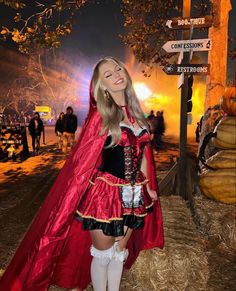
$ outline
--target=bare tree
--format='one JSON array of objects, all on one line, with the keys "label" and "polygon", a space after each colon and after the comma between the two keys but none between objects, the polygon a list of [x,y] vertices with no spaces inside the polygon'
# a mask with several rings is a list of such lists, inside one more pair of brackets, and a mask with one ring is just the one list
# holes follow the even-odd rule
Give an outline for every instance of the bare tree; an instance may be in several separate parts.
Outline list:
[{"label": "bare tree", "polygon": [[39,87],[40,103],[41,104],[50,106],[53,110],[56,116],[60,111],[64,110],[67,105],[75,103],[77,99],[76,92],[78,84],[74,77],[74,67],[62,60],[54,53],[54,57],[47,57],[47,53],[51,54],[51,51],[41,51],[41,52],[30,56],[28,73],[36,80],[41,83],[41,86]]}]

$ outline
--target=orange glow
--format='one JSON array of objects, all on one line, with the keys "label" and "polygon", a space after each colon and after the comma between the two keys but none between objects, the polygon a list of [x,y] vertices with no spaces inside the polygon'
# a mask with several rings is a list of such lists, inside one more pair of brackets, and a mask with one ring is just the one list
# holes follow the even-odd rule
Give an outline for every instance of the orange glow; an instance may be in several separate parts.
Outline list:
[{"label": "orange glow", "polygon": [[143,101],[150,97],[151,97],[152,93],[150,89],[144,84],[146,83],[140,83],[138,82],[133,84],[134,88],[135,91],[139,100]]},{"label": "orange glow", "polygon": [[[147,98],[144,98],[137,94],[144,112],[149,114],[151,110],[158,111],[164,111],[164,115],[166,126],[166,134],[179,135],[180,121],[180,97],[181,91],[177,88],[178,76],[169,76],[165,74],[159,66],[154,69],[150,77],[144,77],[141,71],[145,68],[143,65],[135,63],[134,56],[128,56],[128,60],[125,64],[133,80],[134,84],[144,84],[146,88],[153,92],[151,96]],[[204,112],[205,84],[205,76],[194,76],[193,93],[192,99],[193,103],[192,116],[192,124],[188,126],[188,136],[194,136],[197,123],[200,119]]]}]

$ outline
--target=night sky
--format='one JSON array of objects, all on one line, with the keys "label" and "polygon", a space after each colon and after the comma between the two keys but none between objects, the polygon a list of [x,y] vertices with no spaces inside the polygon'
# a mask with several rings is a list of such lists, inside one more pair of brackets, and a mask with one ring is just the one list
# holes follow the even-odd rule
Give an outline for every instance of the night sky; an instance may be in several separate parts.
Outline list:
[{"label": "night sky", "polygon": [[104,4],[89,4],[84,7],[78,15],[78,22],[72,34],[63,42],[62,49],[70,54],[75,55],[78,51],[90,58],[96,60],[107,55],[111,55],[120,59],[124,60],[125,56],[125,52],[126,48],[118,35],[124,33],[123,22],[123,16],[120,11],[120,5],[121,1],[109,1],[100,1]]},{"label": "night sky", "polygon": [[[62,47],[58,50],[74,63],[78,62],[82,59],[91,64],[95,63],[100,58],[106,56],[111,55],[125,61],[125,59],[129,50],[122,42],[119,35],[125,33],[123,25],[123,16],[120,9],[121,0],[104,0],[97,4],[88,4],[83,7],[77,15],[77,22],[74,27],[72,34],[62,39]],[[236,1],[231,0],[233,8],[230,14],[229,35],[234,36],[234,43],[229,46],[232,48],[236,46]],[[15,15],[15,11],[0,4],[1,9],[0,12],[1,25],[9,24],[9,20]],[[236,61],[229,60],[228,65],[228,79],[235,79],[236,69]],[[3,44],[6,47],[17,50],[16,46],[12,42]]]},{"label": "night sky", "polygon": [[[105,56],[113,56],[128,64],[128,68],[134,82],[144,82],[147,87],[154,93],[165,98],[157,98],[155,103],[148,105],[153,109],[154,104],[159,109],[164,110],[167,123],[167,130],[172,133],[179,132],[179,101],[180,95],[177,86],[177,76],[167,76],[160,67],[155,70],[150,78],[144,78],[141,72],[143,68],[140,64],[131,62],[132,56],[130,50],[123,43],[118,34],[125,34],[125,29],[123,26],[123,16],[120,10],[121,0],[104,0],[94,4],[88,4],[80,10],[77,16],[77,20],[70,35],[62,38],[62,43],[61,48],[55,50],[59,60],[65,61],[69,66],[73,68],[73,77],[78,83],[75,96],[79,96],[79,110],[78,115],[82,122],[87,113],[88,99],[88,90],[92,72],[93,66],[99,59]],[[9,79],[7,75],[11,76],[12,72],[16,72],[21,70],[23,57],[19,58],[16,54],[21,55],[17,50],[17,46],[12,42],[0,42],[0,65],[3,73],[0,79],[0,82],[4,83],[4,77]],[[193,105],[193,121],[192,125],[188,127],[188,133],[194,135],[195,129],[195,125],[203,112],[203,105],[205,96],[206,80],[206,76],[196,76],[194,84],[194,88]],[[230,14],[229,31],[229,35],[234,37],[234,42],[230,46],[231,49],[236,47],[236,0],[231,0],[233,8]],[[9,26],[11,20],[17,12],[0,4],[0,24]],[[235,83],[236,75],[236,59],[232,60],[228,59],[227,82],[228,86]],[[194,63],[207,63],[207,52],[194,53]],[[207,31],[196,29],[192,38],[207,38]],[[10,62],[5,56],[11,56]],[[33,5],[28,8],[31,13]],[[164,99],[163,103],[157,103]],[[196,1],[201,0],[192,0],[192,3]],[[30,0],[25,2],[32,3]],[[13,52],[9,53],[10,48]],[[215,61],[220,63],[220,60]]]}]

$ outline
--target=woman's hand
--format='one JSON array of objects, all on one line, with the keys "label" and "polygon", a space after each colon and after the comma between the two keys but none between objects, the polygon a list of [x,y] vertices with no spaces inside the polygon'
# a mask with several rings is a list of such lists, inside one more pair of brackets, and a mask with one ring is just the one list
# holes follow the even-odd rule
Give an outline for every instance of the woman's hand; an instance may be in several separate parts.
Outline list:
[{"label": "woman's hand", "polygon": [[[147,178],[148,175],[147,172],[147,161],[145,155],[143,155],[142,163],[141,166],[141,170]],[[152,190],[150,189],[148,183],[147,186],[147,190],[149,194],[150,198],[151,196],[152,201],[156,201],[158,198],[157,192],[154,190]]]},{"label": "woman's hand", "polygon": [[147,187],[147,191],[148,191],[150,198],[151,196],[152,201],[156,201],[158,198],[157,192],[154,190],[149,189],[149,187]]}]

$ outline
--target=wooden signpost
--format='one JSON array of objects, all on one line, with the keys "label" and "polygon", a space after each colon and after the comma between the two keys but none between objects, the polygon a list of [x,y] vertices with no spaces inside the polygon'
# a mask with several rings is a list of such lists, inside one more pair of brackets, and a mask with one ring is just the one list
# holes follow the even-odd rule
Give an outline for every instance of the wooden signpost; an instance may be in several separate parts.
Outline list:
[{"label": "wooden signpost", "polygon": [[[212,43],[211,39],[196,39],[192,40],[192,36],[193,28],[210,27],[213,20],[209,16],[205,16],[198,18],[190,18],[191,4],[191,0],[183,0],[183,18],[175,18],[167,21],[166,24],[170,29],[182,29],[182,40],[178,41],[168,41],[163,45],[163,49],[167,52],[173,53],[174,52],[180,52],[181,56],[180,60],[181,64],[164,66],[164,70],[168,75],[176,74],[180,74],[178,85],[181,90],[181,99],[180,122],[180,132],[179,149],[180,153],[179,158],[174,165],[159,184],[160,192],[164,191],[164,189],[174,181],[175,188],[175,193],[180,195],[192,205],[192,180],[193,172],[190,176],[190,164],[187,160],[187,103],[189,96],[188,80],[190,75],[199,73],[204,75],[209,73],[210,67],[209,65],[197,64],[195,65],[189,64],[191,57],[193,51],[211,51]],[[177,186],[175,185],[177,180]]]},{"label": "wooden signpost", "polygon": [[208,75],[210,71],[210,65],[208,64],[171,64],[164,66],[163,71],[168,75],[178,75],[184,73],[190,74],[193,75]]},{"label": "wooden signpost", "polygon": [[171,29],[188,29],[192,26],[195,28],[203,28],[210,27],[212,24],[212,17],[211,15],[207,15],[207,16],[200,17],[198,18],[182,17],[170,19],[166,21],[166,26]]},{"label": "wooden signpost", "polygon": [[211,39],[196,39],[192,40],[188,40],[170,41],[166,42],[162,47],[165,51],[170,53],[179,52],[201,51],[207,51],[211,50],[212,46],[212,44]]}]

